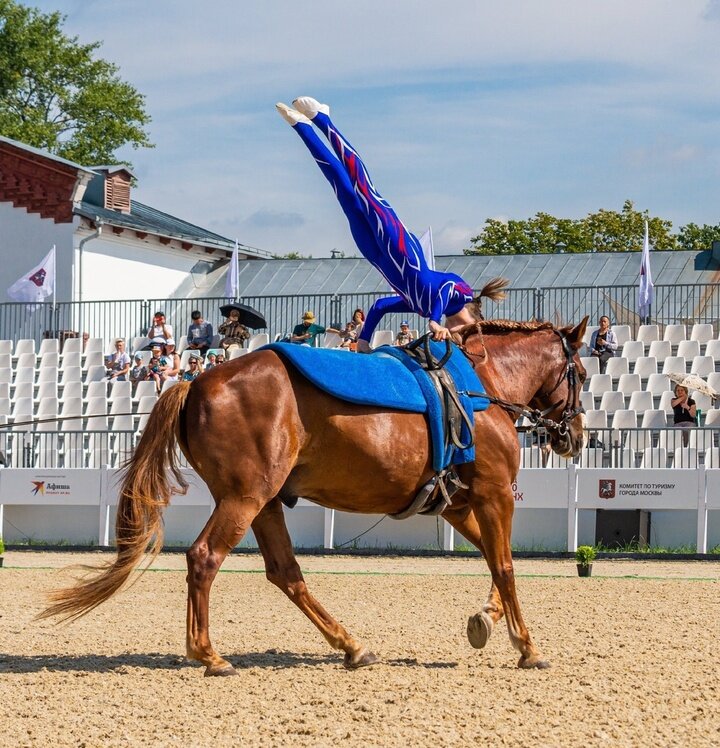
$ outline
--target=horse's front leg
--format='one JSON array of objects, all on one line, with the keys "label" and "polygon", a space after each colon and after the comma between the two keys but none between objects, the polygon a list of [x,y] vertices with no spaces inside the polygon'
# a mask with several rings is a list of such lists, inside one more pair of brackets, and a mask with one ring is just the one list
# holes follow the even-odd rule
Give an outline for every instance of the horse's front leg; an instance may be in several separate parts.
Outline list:
[{"label": "horse's front leg", "polygon": [[199,661],[206,666],[205,676],[218,676],[235,675],[236,671],[230,663],[218,655],[212,647],[209,635],[209,595],[214,578],[227,555],[244,536],[259,508],[259,502],[239,499],[226,499],[219,502],[200,535],[187,552],[188,578],[188,593],[186,645],[188,658]]},{"label": "horse's front leg", "polygon": [[[480,612],[469,617],[467,628],[467,637],[472,646],[479,649],[485,646],[496,624],[504,614],[502,602],[497,587],[493,581],[487,598]],[[474,514],[468,506],[464,506],[458,509],[449,506],[442,515],[462,536],[474,545],[485,555],[479,526]]]},{"label": "horse's front leg", "polygon": [[511,539],[512,519],[514,508],[514,497],[508,480],[507,485],[492,484],[476,477],[471,484],[471,503],[482,537],[483,552],[490,571],[501,600],[512,644],[522,654],[517,666],[525,668],[547,668],[549,664],[535,647],[523,620],[515,588],[514,573],[511,550]]},{"label": "horse's front leg", "polygon": [[351,636],[323,607],[309,592],[294,554],[284,518],[283,510],[279,499],[275,498],[265,506],[252,523],[252,528],[265,562],[267,578],[288,596],[291,601],[312,621],[332,647],[345,652],[344,666],[350,670],[376,663],[378,659],[375,655]]}]

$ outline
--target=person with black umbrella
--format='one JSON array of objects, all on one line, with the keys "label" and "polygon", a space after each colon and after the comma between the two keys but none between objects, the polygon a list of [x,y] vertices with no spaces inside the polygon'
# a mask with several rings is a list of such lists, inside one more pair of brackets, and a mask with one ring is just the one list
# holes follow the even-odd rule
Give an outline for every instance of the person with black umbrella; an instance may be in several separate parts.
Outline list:
[{"label": "person with black umbrella", "polygon": [[223,336],[220,342],[220,346],[227,352],[236,348],[243,348],[244,342],[250,338],[251,334],[245,325],[240,322],[240,311],[235,308],[229,308],[227,317],[224,322],[218,326],[218,333]]}]

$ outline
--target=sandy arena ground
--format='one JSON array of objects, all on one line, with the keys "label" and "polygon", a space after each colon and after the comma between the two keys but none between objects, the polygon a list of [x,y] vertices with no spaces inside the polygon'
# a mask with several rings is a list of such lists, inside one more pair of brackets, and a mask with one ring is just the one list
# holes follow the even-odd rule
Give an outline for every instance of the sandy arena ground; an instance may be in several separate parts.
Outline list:
[{"label": "sandy arena ground", "polygon": [[227,561],[214,586],[211,601],[211,631],[216,649],[239,669],[238,678],[204,679],[202,667],[183,659],[185,614],[184,556],[166,554],[132,587],[74,625],[62,626],[32,620],[44,604],[43,593],[69,577],[58,570],[70,563],[94,562],[103,557],[95,554],[8,553],[0,577],[0,724],[7,745],[288,746],[447,746],[492,744],[519,746],[708,746],[720,744],[720,669],[718,662],[720,563],[596,561],[592,579],[578,579],[572,561],[517,561],[518,588],[525,618],[535,641],[554,667],[545,671],[520,671],[503,622],[482,652],[472,649],[464,636],[467,617],[479,609],[490,585],[486,567],[479,559],[300,557],[310,589],[340,621],[384,659],[381,664],[352,673],[342,669],[342,660],[285,597],[265,580],[257,556],[235,556]]}]

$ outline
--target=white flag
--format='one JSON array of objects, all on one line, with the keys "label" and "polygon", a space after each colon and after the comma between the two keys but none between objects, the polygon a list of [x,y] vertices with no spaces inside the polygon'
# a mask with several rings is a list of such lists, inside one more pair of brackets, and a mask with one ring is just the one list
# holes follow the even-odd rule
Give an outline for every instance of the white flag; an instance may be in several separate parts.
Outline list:
[{"label": "white flag", "polygon": [[7,295],[12,299],[19,302],[34,303],[42,302],[54,293],[55,287],[55,270],[56,266],[55,249],[54,244],[51,250],[39,265],[30,270],[13,284],[7,291]]},{"label": "white flag", "polygon": [[238,242],[236,238],[235,245],[229,266],[227,270],[226,276],[225,297],[237,300],[239,295],[239,259]]},{"label": "white flag", "polygon": [[646,318],[650,313],[651,307],[653,303],[653,284],[651,271],[649,254],[650,250],[648,221],[645,221],[645,231],[639,282],[638,305],[639,314],[641,318]]},{"label": "white flag", "polygon": [[427,265],[430,270],[435,270],[435,263],[432,230],[429,226],[425,233],[418,239],[423,252]]}]

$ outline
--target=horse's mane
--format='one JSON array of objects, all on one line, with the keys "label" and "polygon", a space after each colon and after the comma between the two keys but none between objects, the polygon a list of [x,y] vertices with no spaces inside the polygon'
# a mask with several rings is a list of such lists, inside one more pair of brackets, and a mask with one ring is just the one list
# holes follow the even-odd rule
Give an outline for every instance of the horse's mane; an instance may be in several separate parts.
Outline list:
[{"label": "horse's mane", "polygon": [[505,334],[513,332],[524,332],[529,333],[541,330],[551,330],[556,328],[552,323],[535,321],[520,322],[511,320],[501,319],[499,320],[483,320],[463,327],[457,331],[464,345],[468,337],[479,332],[486,334]]}]

